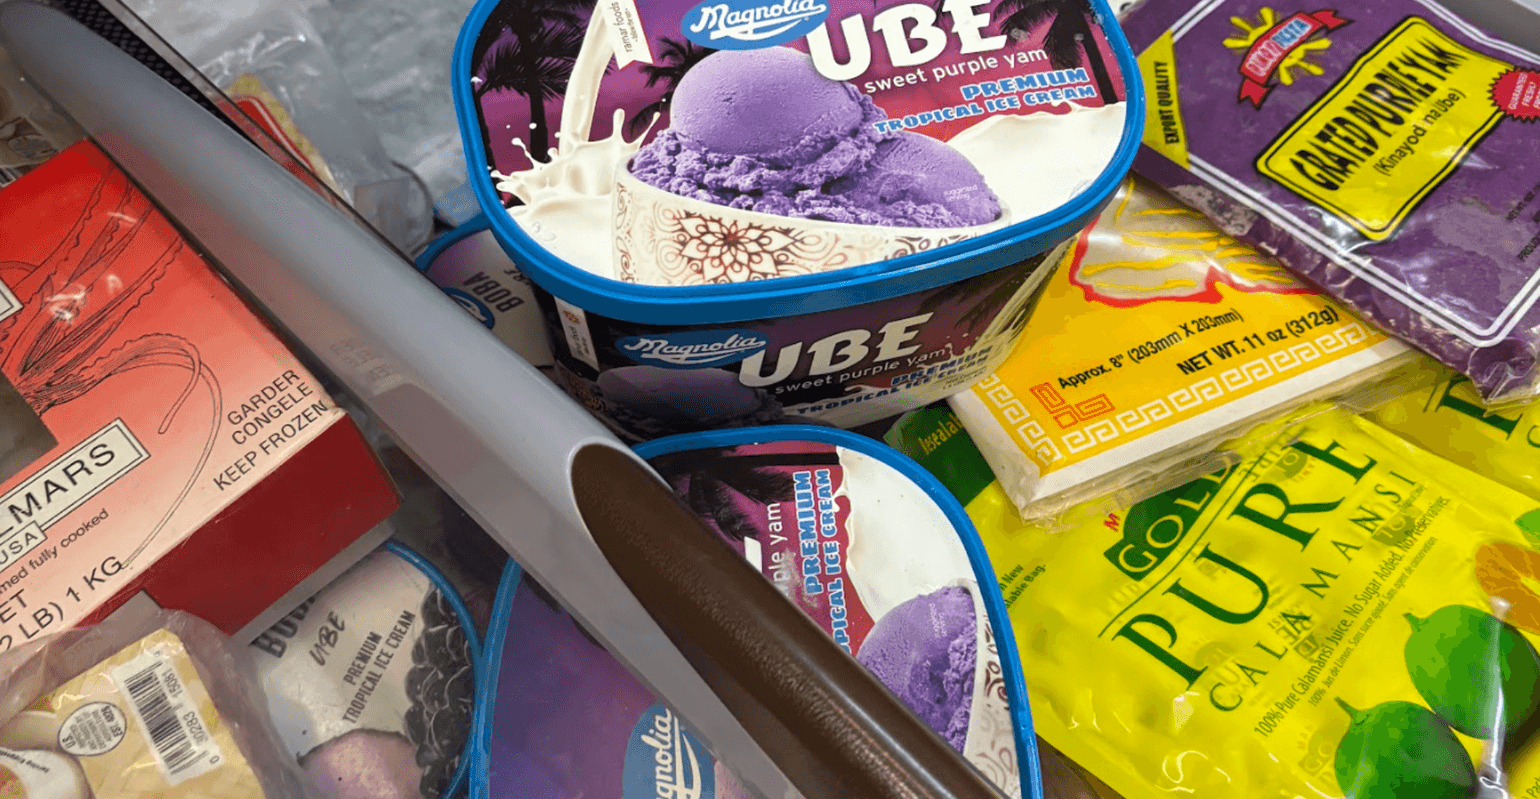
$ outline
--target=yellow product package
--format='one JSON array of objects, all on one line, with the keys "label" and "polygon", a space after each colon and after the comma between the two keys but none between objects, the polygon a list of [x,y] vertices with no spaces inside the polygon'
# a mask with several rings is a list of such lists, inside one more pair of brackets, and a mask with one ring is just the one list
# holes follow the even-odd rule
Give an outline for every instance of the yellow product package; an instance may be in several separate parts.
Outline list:
[{"label": "yellow product package", "polygon": [[1099,217],[1068,250],[1049,279],[1023,337],[1006,363],[976,386],[950,400],[1015,504],[1027,515],[1040,515],[1115,489],[1143,472],[1155,473],[1213,447],[1248,424],[1313,395],[1368,378],[1387,361],[1409,350],[1301,283],[1278,264],[1219,231],[1195,211],[1142,182],[1130,178]]},{"label": "yellow product package", "polygon": [[1470,379],[1425,360],[1418,368],[1438,375],[1430,387],[1408,393],[1371,411],[1368,416],[1379,424],[1427,450],[1540,500],[1540,401],[1506,406],[1499,410],[1487,409]]},{"label": "yellow product package", "polygon": [[1331,797],[1366,799],[1471,799],[1479,780],[1507,785],[1514,797],[1540,796],[1540,752],[1527,742],[1540,722],[1540,599],[1530,587],[1540,574],[1540,554],[1513,521],[1535,507],[1535,501],[1425,452],[1360,418],[1330,411],[1240,443],[1240,463],[1118,511],[1072,509],[1070,533],[980,521],[1016,629],[1039,735],[1129,799],[1182,795],[1200,799]]},{"label": "yellow product package", "polygon": [[[0,764],[11,776],[10,784],[0,775],[0,796],[10,789],[19,797],[73,799],[203,799],[262,799],[265,795],[259,780],[215,706],[180,638],[163,628],[134,643],[45,695],[0,733],[15,749],[0,748]],[[23,725],[44,730],[27,734],[17,731]]]}]

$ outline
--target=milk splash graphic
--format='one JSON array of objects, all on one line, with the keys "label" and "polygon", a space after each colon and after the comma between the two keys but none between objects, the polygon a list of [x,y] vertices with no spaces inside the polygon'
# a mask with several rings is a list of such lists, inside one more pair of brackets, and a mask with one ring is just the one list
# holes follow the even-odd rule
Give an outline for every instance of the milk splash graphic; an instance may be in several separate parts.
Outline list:
[{"label": "milk splash graphic", "polygon": [[[651,130],[651,124],[631,141],[623,139],[624,109],[616,109],[610,136],[591,141],[592,124],[604,71],[615,52],[605,16],[596,12],[591,18],[568,84],[555,147],[551,148],[549,162],[533,161],[530,169],[508,174],[491,171],[497,190],[510,193],[525,204],[508,209],[513,220],[541,246],[571,264],[604,277],[614,278],[612,243],[613,213],[612,196],[617,170],[627,164]],[[522,140],[514,137],[513,142],[529,153]]]},{"label": "milk splash graphic", "polygon": [[[606,67],[617,53],[607,15],[595,12],[590,18],[562,106],[557,145],[550,150],[550,160],[510,174],[489,171],[497,189],[517,197],[524,204],[507,210],[513,220],[537,243],[567,263],[602,277],[617,279],[613,242],[613,195],[618,170],[623,169],[646,140],[657,117],[630,142],[623,137],[624,109],[615,110],[610,136],[591,140],[592,124]],[[1074,198],[1095,181],[1116,153],[1125,124],[1126,102],[1115,102],[1093,109],[1068,104],[1070,113],[997,114],[955,135],[949,144],[977,168],[1001,203],[1002,211],[1018,222],[1049,212]],[[516,136],[512,141],[528,153],[525,143]]]}]

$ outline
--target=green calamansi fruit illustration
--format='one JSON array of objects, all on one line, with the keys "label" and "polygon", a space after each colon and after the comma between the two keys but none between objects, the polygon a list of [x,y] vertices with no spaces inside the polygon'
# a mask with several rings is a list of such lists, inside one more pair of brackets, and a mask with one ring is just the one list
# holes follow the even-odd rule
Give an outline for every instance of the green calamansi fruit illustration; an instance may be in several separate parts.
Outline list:
[{"label": "green calamansi fruit illustration", "polygon": [[1345,799],[1468,799],[1472,796],[1476,778],[1470,758],[1452,731],[1432,712],[1416,704],[1396,701],[1384,703],[1360,712],[1338,698],[1338,703],[1353,721],[1336,749],[1335,774]]},{"label": "green calamansi fruit illustration", "polygon": [[1516,519],[1515,523],[1530,540],[1531,544],[1540,544],[1540,507],[1527,512]]},{"label": "green calamansi fruit illustration", "polygon": [[1405,645],[1405,659],[1412,682],[1429,707],[1458,731],[1475,738],[1490,739],[1499,711],[1497,697],[1501,694],[1504,732],[1512,732],[1525,726],[1540,709],[1540,656],[1519,631],[1477,608],[1456,605],[1443,607],[1424,619],[1406,614],[1413,631]]}]

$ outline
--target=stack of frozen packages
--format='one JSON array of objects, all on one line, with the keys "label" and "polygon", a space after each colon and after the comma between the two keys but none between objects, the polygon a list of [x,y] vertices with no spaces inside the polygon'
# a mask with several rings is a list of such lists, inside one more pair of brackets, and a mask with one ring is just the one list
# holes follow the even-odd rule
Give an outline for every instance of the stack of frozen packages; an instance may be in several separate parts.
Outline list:
[{"label": "stack of frozen packages", "polygon": [[263,319],[236,294],[129,178],[90,142],[78,142],[0,191],[0,459],[0,648],[98,619],[141,594],[160,606],[193,612],[233,635],[318,571],[337,573],[363,554],[356,545],[398,506],[396,490],[358,429]]},{"label": "stack of frozen packages", "polygon": [[[849,429],[920,407],[975,383],[1008,354],[1055,253],[1106,203],[1133,160],[1142,98],[1133,59],[1103,0],[1070,0],[1055,16],[1027,12],[1010,0],[929,6],[888,0],[862,5],[765,5],[751,13],[675,0],[635,5],[577,2],[534,16],[520,0],[480,0],[457,47],[454,87],[472,186],[494,236],[530,281],[554,347],[555,378],[571,394],[630,442],[713,429],[812,421]],[[559,76],[566,94],[536,91],[524,78],[536,64]]]},{"label": "stack of frozen packages", "polygon": [[1221,229],[1269,254],[1361,315],[1470,378],[1483,398],[1500,403],[1532,397],[1540,390],[1540,253],[1540,161],[1536,160],[1534,121],[1540,117],[1540,56],[1480,30],[1434,0],[1380,0],[1347,8],[1271,4],[1256,0],[1148,0],[1123,19],[1152,96],[1137,170],[1210,216]]},{"label": "stack of frozen packages", "polygon": [[1059,261],[1012,356],[983,381],[949,400],[1014,503],[1026,515],[1042,516],[1163,474],[1173,485],[1216,466],[1215,446],[1228,437],[1314,397],[1357,389],[1390,379],[1395,366],[1413,357],[1406,347],[1296,278],[1274,261],[1221,231],[1200,214],[1143,181],[1131,178]]}]

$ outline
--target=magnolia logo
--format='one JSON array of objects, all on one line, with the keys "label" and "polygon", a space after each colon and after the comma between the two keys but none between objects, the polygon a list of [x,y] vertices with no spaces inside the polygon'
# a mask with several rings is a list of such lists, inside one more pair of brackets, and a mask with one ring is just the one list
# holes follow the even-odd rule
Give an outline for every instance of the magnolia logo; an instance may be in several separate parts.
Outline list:
[{"label": "magnolia logo", "polygon": [[770,2],[708,2],[698,5],[686,15],[681,25],[682,33],[697,44],[717,49],[753,49],[772,46],[803,37],[823,22],[829,12],[829,7],[818,0],[774,0]]},{"label": "magnolia logo", "polygon": [[711,799],[714,795],[714,764],[690,734],[684,730],[677,716],[661,705],[654,705],[638,721],[627,747],[622,785],[624,799]]},{"label": "magnolia logo", "polygon": [[645,335],[625,337],[618,340],[616,345],[626,356],[639,363],[651,363],[670,368],[697,368],[724,365],[740,361],[766,348],[769,340],[759,334],[748,331],[724,331],[718,330],[664,335]]},{"label": "magnolia logo", "polygon": [[495,318],[490,308],[476,298],[458,289],[449,288],[444,290],[449,297],[490,330],[495,327]]}]

